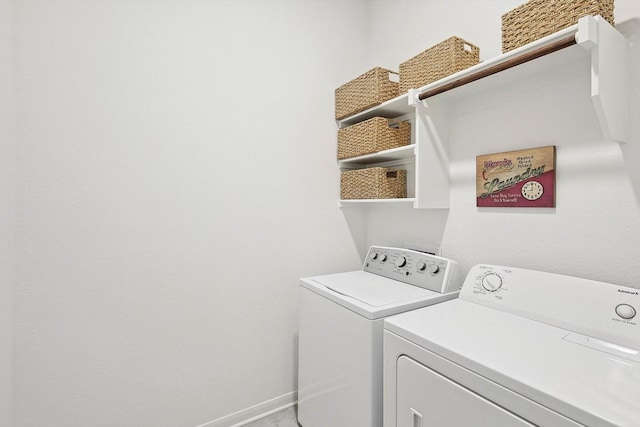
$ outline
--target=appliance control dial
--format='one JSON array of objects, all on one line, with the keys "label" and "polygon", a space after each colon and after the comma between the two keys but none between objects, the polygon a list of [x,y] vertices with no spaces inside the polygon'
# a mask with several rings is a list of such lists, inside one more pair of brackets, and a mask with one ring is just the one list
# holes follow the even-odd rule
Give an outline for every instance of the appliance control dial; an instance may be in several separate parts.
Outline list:
[{"label": "appliance control dial", "polygon": [[406,265],[406,258],[403,256],[398,256],[395,263],[396,267],[402,267]]},{"label": "appliance control dial", "polygon": [[628,304],[619,304],[615,309],[617,315],[622,318],[628,320],[634,318],[636,315],[636,311],[634,307]]},{"label": "appliance control dial", "polygon": [[387,255],[385,254],[381,254],[380,257],[380,261],[385,262],[387,259]]},{"label": "appliance control dial", "polygon": [[430,265],[429,266],[429,270],[432,274],[436,274],[440,271],[440,267],[436,264],[435,263]]},{"label": "appliance control dial", "polygon": [[422,271],[426,269],[426,265],[424,261],[420,261],[416,264],[416,268],[418,271]]},{"label": "appliance control dial", "polygon": [[484,289],[490,292],[496,292],[501,288],[503,284],[503,280],[501,276],[495,273],[488,273],[482,277],[481,283]]},{"label": "appliance control dial", "polygon": [[376,252],[372,252],[370,256],[371,261],[372,260],[376,260],[378,257],[378,253]]}]

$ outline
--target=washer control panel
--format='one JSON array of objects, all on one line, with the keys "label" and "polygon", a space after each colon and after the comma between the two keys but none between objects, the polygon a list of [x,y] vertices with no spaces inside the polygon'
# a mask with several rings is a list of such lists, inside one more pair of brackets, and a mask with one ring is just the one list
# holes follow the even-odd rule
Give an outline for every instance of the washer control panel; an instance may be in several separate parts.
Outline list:
[{"label": "washer control panel", "polygon": [[465,280],[459,298],[546,323],[555,325],[590,336],[609,338],[615,342],[622,341],[640,350],[640,289],[625,287],[612,284],[550,273],[509,267],[482,264],[472,267]]},{"label": "washer control panel", "polygon": [[462,285],[459,277],[457,261],[414,250],[376,246],[372,246],[369,250],[362,269],[368,272],[441,293],[458,291]]}]

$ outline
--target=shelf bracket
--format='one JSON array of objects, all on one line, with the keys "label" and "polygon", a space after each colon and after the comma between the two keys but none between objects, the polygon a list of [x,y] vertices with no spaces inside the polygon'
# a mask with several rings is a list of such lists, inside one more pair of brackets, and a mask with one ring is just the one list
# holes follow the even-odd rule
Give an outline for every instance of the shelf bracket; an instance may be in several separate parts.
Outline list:
[{"label": "shelf bracket", "polygon": [[577,44],[591,53],[591,97],[602,132],[605,139],[623,143],[627,143],[628,107],[627,91],[628,77],[628,55],[629,47],[627,39],[605,20],[601,17],[586,16],[579,19],[576,40]]},{"label": "shelf bracket", "polygon": [[[417,145],[415,154],[417,167],[415,173],[415,188],[416,200],[414,204],[414,208],[430,207],[435,208],[448,208],[450,203],[449,185],[449,158],[448,149],[445,143],[449,138],[448,134],[447,109],[438,108],[438,101],[434,99],[426,100],[419,100],[420,92],[416,89],[409,89],[408,96],[408,103],[415,108],[415,121],[413,131],[416,139],[422,142]],[[422,178],[422,173],[429,177],[428,181]]]},{"label": "shelf bracket", "polygon": [[419,97],[421,92],[417,89],[412,88],[408,90],[408,105],[412,106],[416,108],[422,108],[427,109],[429,108],[429,104],[428,104],[426,99],[421,101]]},{"label": "shelf bracket", "polygon": [[429,116],[433,115],[442,110],[443,105],[435,98],[426,99],[421,99],[421,95],[420,90],[416,89],[408,89],[408,105],[414,107],[420,115],[425,116]]}]

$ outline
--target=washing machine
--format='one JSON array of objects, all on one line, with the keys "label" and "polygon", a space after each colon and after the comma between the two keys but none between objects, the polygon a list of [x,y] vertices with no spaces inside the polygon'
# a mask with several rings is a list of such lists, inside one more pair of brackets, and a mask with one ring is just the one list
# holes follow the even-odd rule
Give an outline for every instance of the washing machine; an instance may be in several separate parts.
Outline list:
[{"label": "washing machine", "polygon": [[413,250],[375,246],[370,248],[361,270],[300,279],[299,360],[298,375],[298,421],[304,427],[382,427],[382,396],[383,322],[385,317],[456,298],[461,285],[456,262],[449,259]]},{"label": "washing machine", "polygon": [[493,265],[477,265],[471,269],[463,283],[459,298],[433,306],[385,319],[384,342],[384,427],[515,427],[530,426],[553,427],[640,427],[640,297],[638,289],[555,274]]}]

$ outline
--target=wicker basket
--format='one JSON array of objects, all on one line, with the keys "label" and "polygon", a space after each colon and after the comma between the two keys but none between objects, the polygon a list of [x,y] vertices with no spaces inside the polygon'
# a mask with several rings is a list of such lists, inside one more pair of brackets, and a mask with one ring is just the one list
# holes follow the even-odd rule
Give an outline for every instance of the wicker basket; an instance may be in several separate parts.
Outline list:
[{"label": "wicker basket", "polygon": [[458,37],[454,36],[432,47],[399,65],[400,77],[400,92],[403,93],[409,89],[414,88],[418,88],[457,72],[463,70],[479,63],[479,48]]},{"label": "wicker basket", "polygon": [[339,120],[380,104],[399,95],[397,76],[397,72],[377,67],[341,86],[335,90],[335,118]]},{"label": "wicker basket", "polygon": [[401,121],[397,121],[380,117],[375,117],[353,125],[338,131],[338,146],[337,155],[338,159],[343,159],[377,152],[410,144],[411,140],[411,126],[409,122]]},{"label": "wicker basket", "polygon": [[406,174],[406,170],[402,169],[394,169],[378,167],[347,171],[341,173],[341,199],[374,199],[407,198]]},{"label": "wicker basket", "polygon": [[532,0],[502,15],[502,52],[507,52],[573,25],[577,23],[579,18],[586,15],[600,15],[614,26],[614,0]]}]

